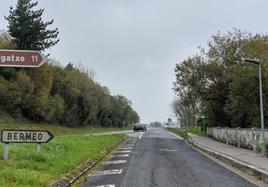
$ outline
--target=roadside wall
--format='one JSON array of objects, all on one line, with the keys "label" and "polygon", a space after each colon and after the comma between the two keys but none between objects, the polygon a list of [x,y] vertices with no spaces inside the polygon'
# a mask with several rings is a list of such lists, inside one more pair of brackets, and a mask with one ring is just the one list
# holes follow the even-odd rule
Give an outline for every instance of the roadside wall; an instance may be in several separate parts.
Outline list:
[{"label": "roadside wall", "polygon": [[[227,128],[213,127],[209,127],[211,128],[207,128],[207,135],[212,138],[225,143],[235,145],[239,147],[243,147],[249,149],[251,149],[255,151],[259,151],[260,150],[261,136],[261,131],[260,129],[252,128],[248,128],[244,129],[240,128]],[[264,135],[266,141],[268,138],[268,131],[267,128],[264,132],[265,136]]]}]

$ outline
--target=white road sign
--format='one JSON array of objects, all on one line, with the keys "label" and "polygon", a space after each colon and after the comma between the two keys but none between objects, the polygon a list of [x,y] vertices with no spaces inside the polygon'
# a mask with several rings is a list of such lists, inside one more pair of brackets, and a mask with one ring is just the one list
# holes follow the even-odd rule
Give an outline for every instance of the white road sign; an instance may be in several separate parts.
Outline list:
[{"label": "white road sign", "polygon": [[50,132],[42,130],[3,130],[2,133],[1,142],[4,143],[46,143],[55,137],[50,133]]}]

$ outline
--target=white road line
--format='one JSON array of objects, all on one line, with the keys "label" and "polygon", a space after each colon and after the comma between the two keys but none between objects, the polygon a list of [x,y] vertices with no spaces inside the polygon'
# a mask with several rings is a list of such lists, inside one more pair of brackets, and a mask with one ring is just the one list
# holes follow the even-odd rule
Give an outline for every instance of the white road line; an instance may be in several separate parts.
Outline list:
[{"label": "white road line", "polygon": [[180,151],[178,150],[166,149],[160,149],[160,151],[175,152]]},{"label": "white road line", "polygon": [[123,150],[122,151],[118,151],[115,153],[131,153],[131,150]]},{"label": "white road line", "polygon": [[113,184],[106,184],[108,185],[104,185],[94,186],[97,187],[115,187],[115,185]]},{"label": "white road line", "polygon": [[103,163],[104,165],[115,164],[122,164],[127,162],[127,160],[114,160],[110,161],[107,161]]},{"label": "white road line", "polygon": [[141,139],[143,134],[145,133],[143,131],[139,136],[139,141]]},{"label": "white road line", "polygon": [[125,146],[121,148],[131,148],[135,146],[133,145],[125,145]]},{"label": "white road line", "polygon": [[114,175],[121,174],[123,170],[124,169],[112,169],[114,170],[110,170],[96,171],[96,172],[89,175],[89,177],[96,176],[112,175]]},{"label": "white road line", "polygon": [[116,155],[112,155],[111,158],[120,157],[129,157],[129,154],[120,154]]},{"label": "white road line", "polygon": [[132,150],[132,147],[122,147],[118,150]]}]

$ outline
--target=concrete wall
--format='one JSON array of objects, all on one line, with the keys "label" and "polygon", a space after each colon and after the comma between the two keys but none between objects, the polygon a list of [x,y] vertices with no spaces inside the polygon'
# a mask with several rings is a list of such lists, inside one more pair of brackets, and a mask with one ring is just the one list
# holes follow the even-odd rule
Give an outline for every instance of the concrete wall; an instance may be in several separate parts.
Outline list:
[{"label": "concrete wall", "polygon": [[[250,128],[245,129],[239,128],[225,128],[213,127],[209,127],[211,128],[207,128],[207,135],[212,138],[225,143],[235,145],[239,147],[242,147],[254,150],[254,151],[258,151],[260,150],[261,136],[261,130],[259,129],[254,128],[250,129]],[[268,138],[268,130],[264,130],[265,136],[264,136],[266,141]]]}]

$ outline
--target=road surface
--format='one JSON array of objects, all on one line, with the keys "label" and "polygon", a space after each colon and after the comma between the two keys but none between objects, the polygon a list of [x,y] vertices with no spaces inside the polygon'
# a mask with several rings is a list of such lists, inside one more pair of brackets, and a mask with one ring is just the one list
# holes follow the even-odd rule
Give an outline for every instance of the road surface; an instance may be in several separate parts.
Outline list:
[{"label": "road surface", "polygon": [[183,141],[177,138],[167,131],[159,127],[157,128],[148,128],[146,133],[129,133],[130,138],[125,144],[106,161],[102,165],[99,170],[89,175],[86,182],[81,185],[81,187],[90,187],[94,186],[103,187],[152,187],[156,186],[161,187],[254,187],[256,186],[245,179],[227,169],[204,156],[192,148]]}]

